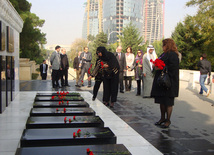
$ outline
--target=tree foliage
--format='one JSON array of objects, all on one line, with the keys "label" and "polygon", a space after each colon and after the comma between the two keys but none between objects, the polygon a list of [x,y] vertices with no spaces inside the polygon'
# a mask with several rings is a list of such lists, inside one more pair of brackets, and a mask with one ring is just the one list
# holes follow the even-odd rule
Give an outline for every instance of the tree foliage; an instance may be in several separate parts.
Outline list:
[{"label": "tree foliage", "polygon": [[214,1],[212,0],[191,0],[185,5],[189,6],[193,6],[198,7],[198,10],[196,15],[192,16],[187,16],[184,20],[183,22],[178,23],[172,35],[172,37],[175,41],[177,45],[178,49],[182,54],[182,60],[180,66],[182,68],[187,69],[191,69],[195,70],[199,68],[197,68],[197,63],[199,60],[199,58],[202,53],[206,53],[208,56],[208,60],[211,61],[212,65],[212,70],[214,70],[214,48],[213,50],[214,42]]},{"label": "tree foliage", "polygon": [[[129,46],[131,46],[134,54],[136,55],[137,51],[140,47],[143,40],[143,39],[140,35],[140,33],[138,29],[131,23],[130,23],[125,27],[124,27],[123,31],[123,35],[121,36],[119,36],[119,38],[121,41],[121,42],[123,49],[125,49]],[[122,50],[125,52],[127,51]]]},{"label": "tree foliage", "polygon": [[39,27],[42,27],[45,21],[40,19],[36,14],[30,12],[31,6],[33,5],[26,0],[10,0],[10,1],[19,14],[23,20],[24,21],[24,25],[22,31],[20,35],[20,57],[23,58],[31,58],[29,59],[34,60],[38,63],[41,63],[44,58],[43,57],[41,53],[42,53],[43,50],[44,52],[43,45],[46,44],[46,34],[42,33]]}]

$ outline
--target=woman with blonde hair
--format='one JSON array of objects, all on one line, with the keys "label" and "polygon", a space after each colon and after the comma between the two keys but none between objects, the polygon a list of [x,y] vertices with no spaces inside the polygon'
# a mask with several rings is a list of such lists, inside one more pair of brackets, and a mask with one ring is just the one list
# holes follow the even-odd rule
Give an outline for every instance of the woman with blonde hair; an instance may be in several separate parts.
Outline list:
[{"label": "woman with blonde hair", "polygon": [[174,102],[175,97],[178,97],[179,89],[179,62],[178,53],[174,40],[170,39],[165,39],[162,41],[163,45],[163,51],[164,51],[159,58],[160,59],[164,62],[168,70],[168,73],[171,84],[171,88],[166,88],[162,86],[158,85],[157,80],[160,74],[161,74],[161,70],[159,68],[155,67],[153,68],[157,71],[156,72],[153,83],[152,91],[151,92],[151,96],[155,98],[155,103],[161,104],[160,105],[160,107],[161,117],[159,121],[154,124],[160,126],[163,128],[167,128],[171,125],[171,120],[170,120],[173,108]]}]

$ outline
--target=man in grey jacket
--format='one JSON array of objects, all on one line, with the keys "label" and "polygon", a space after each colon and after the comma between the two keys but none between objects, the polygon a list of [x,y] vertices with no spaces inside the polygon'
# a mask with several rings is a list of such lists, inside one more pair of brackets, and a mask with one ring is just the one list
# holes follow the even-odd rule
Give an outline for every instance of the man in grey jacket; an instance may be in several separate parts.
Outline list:
[{"label": "man in grey jacket", "polygon": [[[92,55],[89,51],[88,53],[88,47],[84,47],[84,52],[81,53],[80,58],[81,74],[80,79],[79,79],[77,87],[81,87],[82,85],[85,73],[87,73],[88,77],[90,76],[88,72],[89,69],[91,65]],[[91,80],[89,80],[88,83],[88,87],[91,87]]]},{"label": "man in grey jacket", "polygon": [[61,48],[60,46],[56,46],[55,49],[55,50],[52,54],[50,58],[50,62],[52,67],[52,87],[55,88],[59,87],[61,88],[61,86],[60,86],[58,80],[59,82],[60,72],[61,67],[60,64],[61,64],[60,53],[59,53]]}]

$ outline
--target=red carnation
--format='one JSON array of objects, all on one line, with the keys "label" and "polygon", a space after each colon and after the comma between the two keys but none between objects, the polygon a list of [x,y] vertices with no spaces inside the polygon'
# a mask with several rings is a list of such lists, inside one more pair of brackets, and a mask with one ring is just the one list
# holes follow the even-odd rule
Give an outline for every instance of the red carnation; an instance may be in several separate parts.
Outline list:
[{"label": "red carnation", "polygon": [[67,104],[69,104],[69,101],[67,101]]},{"label": "red carnation", "polygon": [[136,63],[139,63],[139,60],[137,60]]},{"label": "red carnation", "polygon": [[64,108],[64,112],[66,112],[66,108]]},{"label": "red carnation", "polygon": [[77,133],[73,132],[73,138],[77,137],[76,136],[76,134]]},{"label": "red carnation", "polygon": [[69,120],[70,124],[72,121],[70,118]]},{"label": "red carnation", "polygon": [[163,69],[165,66],[165,64],[162,60],[158,59],[157,58],[154,62],[151,58],[150,62],[151,62],[157,67],[161,70],[163,70]]},{"label": "red carnation", "polygon": [[90,151],[89,155],[94,155],[92,151]]},{"label": "red carnation", "polygon": [[87,153],[91,152],[90,151],[89,147],[88,149],[87,147]]},{"label": "red carnation", "polygon": [[104,67],[104,64],[101,60],[100,65],[101,63],[101,68],[104,68],[103,65]]},{"label": "red carnation", "polygon": [[56,109],[57,113],[59,111],[57,107]]},{"label": "red carnation", "polygon": [[73,116],[73,120],[77,119],[75,118],[77,117]]},{"label": "red carnation", "polygon": [[52,96],[52,99],[56,98],[54,97],[56,96]]},{"label": "red carnation", "polygon": [[65,117],[64,120],[65,124],[67,120],[67,117]]}]

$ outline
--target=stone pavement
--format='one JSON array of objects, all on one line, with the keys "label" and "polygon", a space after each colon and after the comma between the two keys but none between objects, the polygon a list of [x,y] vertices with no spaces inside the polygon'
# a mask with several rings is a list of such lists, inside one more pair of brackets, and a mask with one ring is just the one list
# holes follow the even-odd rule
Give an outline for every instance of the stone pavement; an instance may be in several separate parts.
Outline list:
[{"label": "stone pavement", "polygon": [[[154,122],[158,121],[160,117],[159,105],[154,103],[154,99],[150,98],[143,98],[140,96],[135,96],[136,92],[136,83],[137,82],[133,81],[133,87],[131,92],[119,93],[117,102],[112,110],[115,113],[148,141],[155,147],[164,154],[168,155],[188,154],[205,155],[209,155],[214,154],[214,105],[214,94],[212,94],[208,97],[199,95],[197,91],[193,91],[188,89],[187,88],[188,83],[184,81],[180,81],[180,90],[179,97],[175,99],[175,104],[172,115],[171,119],[172,123],[169,129],[163,129],[158,127],[154,125]],[[51,86],[51,80],[45,81],[20,81],[20,91],[55,91]],[[88,91],[92,93],[93,87],[89,88],[87,86],[87,81],[84,82],[86,86],[79,88],[75,88],[75,80],[70,80],[69,83],[72,87],[67,87],[56,89],[60,91],[66,90],[73,91]],[[97,99],[102,100],[102,96],[103,90],[101,85]]]}]

